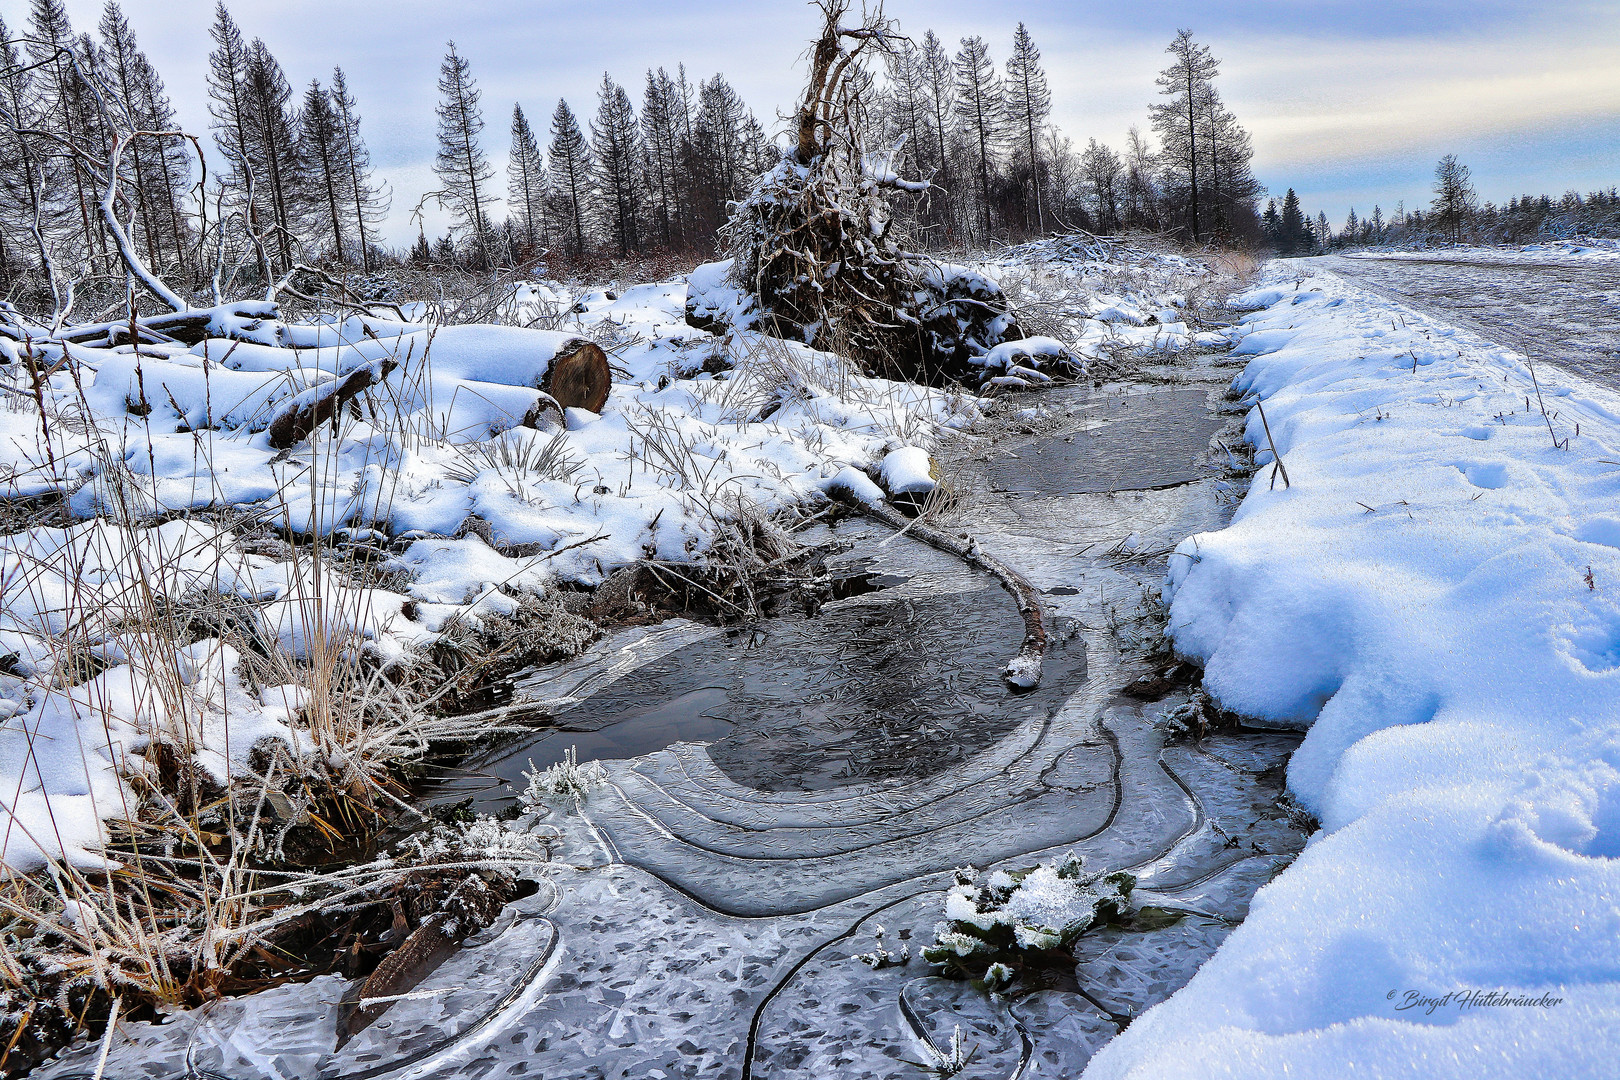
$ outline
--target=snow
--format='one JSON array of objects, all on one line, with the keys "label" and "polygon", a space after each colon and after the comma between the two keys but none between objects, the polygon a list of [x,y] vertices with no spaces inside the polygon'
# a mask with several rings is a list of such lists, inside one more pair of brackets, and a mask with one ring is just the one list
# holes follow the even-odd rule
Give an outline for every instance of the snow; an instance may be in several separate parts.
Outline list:
[{"label": "snow", "polygon": [[[1611,1075],[1620,1043],[1620,580],[1620,525],[1611,509],[1620,490],[1620,402],[1610,393],[1353,287],[1330,273],[1278,262],[1249,296],[1238,352],[1254,357],[1234,385],[1264,408],[1292,485],[1264,466],[1228,529],[1187,538],[1169,559],[1170,630],[1178,650],[1205,663],[1205,686],[1224,706],[1272,724],[1310,728],[1288,769],[1289,789],[1323,826],[1299,860],[1255,896],[1250,915],[1188,986],[1137,1020],[1092,1061],[1087,1078]],[[1250,443],[1268,445],[1257,409],[1247,421]]]},{"label": "snow", "polygon": [[[214,597],[249,601],[261,634],[294,658],[309,654],[316,634],[336,635],[385,665],[406,663],[454,618],[511,613],[522,597],[562,584],[591,586],[636,560],[698,561],[717,535],[717,517],[753,506],[768,512],[821,502],[828,478],[859,474],[864,498],[879,491],[866,476],[897,445],[923,454],[942,431],[978,417],[976,398],[861,376],[847,360],[734,328],[723,339],[686,324],[684,279],[574,296],[544,284],[523,284],[507,307],[512,320],[545,320],[561,329],[399,322],[367,317],[283,323],[272,305],[238,305],[216,316],[201,344],[73,351],[81,370],[57,374],[47,389],[49,435],[30,406],[0,410],[0,498],[64,495],[73,523],[0,538],[0,657],[17,656],[0,681],[0,783],[17,818],[0,808],[0,858],[13,870],[31,870],[57,851],[76,864],[99,867],[100,822],[133,805],[124,778],[144,768],[142,756],[164,725],[183,725],[198,764],[219,778],[245,768],[255,743],[270,737],[297,747],[296,708],[261,704],[242,687],[229,649],[179,656],[173,643],[134,634],[147,585],[167,603]],[[238,513],[299,535],[382,550],[387,568],[409,575],[403,591],[337,584],[316,576],[311,561],[249,554],[227,524]],[[610,350],[618,379],[601,414],[568,408],[562,433],[520,427],[553,355],[583,336]],[[270,447],[265,431],[276,414],[331,394],[342,377],[367,366],[380,378],[334,432],[328,423],[284,453]],[[112,664],[93,679],[63,688],[72,643]],[[171,683],[192,665],[178,713]],[[694,276],[720,286],[725,268],[711,265]],[[47,344],[36,350],[48,365],[64,348]],[[414,317],[428,318],[431,305],[401,305]],[[194,515],[153,527],[155,515]]]},{"label": "snow", "polygon": [[883,457],[880,468],[880,479],[883,487],[891,496],[926,494],[937,486],[934,464],[926,449],[914,446],[903,446],[892,450]]},{"label": "snow", "polygon": [[1563,239],[1553,239],[1521,245],[1496,246],[1456,245],[1435,249],[1412,251],[1368,251],[1349,254],[1348,258],[1387,259],[1418,259],[1429,261],[1497,262],[1501,263],[1591,261],[1603,262],[1620,259],[1620,239],[1610,238],[1575,237]]}]

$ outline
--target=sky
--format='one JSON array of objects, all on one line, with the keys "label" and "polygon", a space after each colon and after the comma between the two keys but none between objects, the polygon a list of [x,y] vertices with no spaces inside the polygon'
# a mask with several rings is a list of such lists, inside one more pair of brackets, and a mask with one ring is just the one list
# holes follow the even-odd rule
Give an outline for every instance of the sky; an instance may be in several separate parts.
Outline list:
[{"label": "sky", "polygon": [[[1549,0],[1244,0],[1233,2],[1078,0],[888,0],[887,10],[913,38],[932,28],[951,49],[968,33],[985,36],[998,63],[1004,62],[1016,23],[1025,22],[1041,52],[1053,94],[1053,121],[1080,147],[1091,137],[1120,148],[1131,124],[1144,127],[1166,45],[1180,27],[1191,27],[1223,62],[1219,85],[1231,110],[1254,136],[1254,173],[1275,194],[1294,187],[1306,208],[1341,224],[1349,210],[1425,206],[1437,158],[1452,152],[1470,166],[1482,199],[1620,185],[1620,3]],[[512,103],[521,103],[540,139],[560,96],[587,119],[605,70],[638,101],[647,68],[684,63],[694,80],[721,71],[772,132],[801,87],[804,48],[817,28],[814,10],[800,0],[524,0],[234,0],[227,4],[246,37],[262,36],[298,91],[340,64],[359,103],[375,165],[395,191],[387,238],[403,246],[417,235],[411,214],[422,192],[433,188],[435,82],[447,40],[455,40],[483,90],[486,147],[497,168],[504,168]],[[205,73],[213,8],[206,0],[122,0],[137,38],[165,80],[184,125],[198,133],[207,129]],[[77,29],[94,29],[102,0],[65,0]],[[27,0],[0,0],[0,13],[15,33],[26,24]],[[427,230],[443,229],[444,216],[430,209]]]}]

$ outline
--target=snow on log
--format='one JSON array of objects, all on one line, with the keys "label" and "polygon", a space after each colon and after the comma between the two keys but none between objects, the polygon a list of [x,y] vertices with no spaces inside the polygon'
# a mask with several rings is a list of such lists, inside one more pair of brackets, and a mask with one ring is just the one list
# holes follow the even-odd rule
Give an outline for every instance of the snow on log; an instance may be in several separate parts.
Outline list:
[{"label": "snow on log", "polygon": [[929,496],[938,486],[938,469],[928,452],[920,447],[904,446],[891,451],[883,458],[879,470],[879,480],[893,503],[904,511],[914,514],[919,512]]},{"label": "snow on log", "polygon": [[564,429],[566,425],[565,411],[558,401],[549,394],[542,392],[526,412],[521,421],[521,426],[542,431],[555,431]]},{"label": "snow on log", "polygon": [[290,448],[313,432],[321,423],[333,419],[344,405],[372,385],[382,382],[398,364],[392,357],[382,357],[359,366],[342,375],[318,384],[290,398],[279,407],[267,429],[269,445],[279,451]]}]

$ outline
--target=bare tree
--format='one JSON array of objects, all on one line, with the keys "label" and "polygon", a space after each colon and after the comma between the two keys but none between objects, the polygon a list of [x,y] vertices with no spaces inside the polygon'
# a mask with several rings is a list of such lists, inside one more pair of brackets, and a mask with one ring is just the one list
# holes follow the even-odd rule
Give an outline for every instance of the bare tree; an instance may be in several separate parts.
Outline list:
[{"label": "bare tree", "polygon": [[484,126],[480,103],[481,93],[471,73],[468,61],[458,53],[452,40],[442,62],[438,85],[441,100],[437,108],[439,145],[434,168],[459,227],[472,235],[474,246],[474,259],[479,268],[488,268],[490,256],[485,208],[494,198],[488,185],[495,174],[478,140]]}]

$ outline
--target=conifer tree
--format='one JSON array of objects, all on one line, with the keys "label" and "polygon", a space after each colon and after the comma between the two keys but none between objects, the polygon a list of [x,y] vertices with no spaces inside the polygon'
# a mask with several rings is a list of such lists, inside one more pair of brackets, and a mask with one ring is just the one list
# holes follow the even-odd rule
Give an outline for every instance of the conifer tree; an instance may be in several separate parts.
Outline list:
[{"label": "conifer tree", "polygon": [[1205,106],[1210,81],[1218,74],[1219,64],[1208,48],[1194,41],[1191,30],[1181,29],[1166,51],[1174,57],[1174,63],[1157,77],[1160,93],[1168,100],[1149,105],[1153,126],[1159,138],[1161,167],[1176,187],[1185,189],[1190,235],[1194,242],[1202,241],[1202,231],[1199,212],[1202,197],[1200,167],[1204,150],[1200,143],[1200,109]]},{"label": "conifer tree", "polygon": [[514,104],[511,128],[512,143],[507,168],[510,217],[522,242],[532,248],[540,244],[544,226],[544,197],[546,180],[544,160],[532,130],[520,105]]},{"label": "conifer tree", "polygon": [[439,143],[434,168],[458,226],[472,237],[474,262],[481,269],[489,269],[491,256],[485,208],[495,197],[488,184],[495,174],[478,140],[484,126],[480,103],[482,94],[471,73],[468,61],[458,53],[452,40],[442,62],[438,85],[440,100],[437,110]]},{"label": "conifer tree", "polygon": [[894,165],[904,175],[929,176],[928,149],[924,135],[927,130],[926,105],[920,67],[920,51],[914,42],[906,38],[900,40],[886,55],[887,92],[885,96],[886,141],[903,143],[903,151]]},{"label": "conifer tree", "polygon": [[[157,266],[171,256],[176,267],[185,263],[185,232],[180,211],[181,189],[190,172],[190,158],[182,140],[139,139],[131,143],[125,156],[127,191],[137,210],[137,232],[148,262]],[[139,48],[128,22],[115,0],[107,0],[99,28],[103,71],[131,130],[162,131],[175,129],[175,116],[157,74]]]},{"label": "conifer tree", "polygon": [[1132,225],[1157,229],[1159,225],[1159,192],[1156,180],[1157,156],[1137,126],[1133,125],[1128,132],[1125,164],[1126,172],[1124,184],[1127,222]]},{"label": "conifer tree", "polygon": [[334,258],[341,263],[347,259],[344,242],[347,176],[343,160],[340,125],[328,94],[317,80],[312,80],[304,96],[299,134],[299,151],[306,185],[304,201],[311,211],[309,222],[309,237],[329,245]]},{"label": "conifer tree", "polygon": [[948,150],[949,129],[956,110],[955,75],[954,68],[942,42],[931,29],[925,33],[918,59],[918,73],[932,146],[932,154],[928,162],[939,175],[942,187],[950,188],[950,166]]},{"label": "conifer tree", "polygon": [[605,72],[598,94],[599,104],[596,118],[591,127],[598,186],[602,198],[601,213],[604,234],[625,256],[640,246],[639,220],[642,214],[642,168],[644,151],[640,130],[627,92]]},{"label": "conifer tree", "polygon": [[[87,88],[82,85],[80,76],[64,54],[79,45],[61,0],[32,0],[27,50],[40,75],[33,82],[35,93],[34,119],[41,129],[56,132],[77,145],[94,146],[99,140],[91,125],[86,107]],[[71,221],[72,241],[88,255],[105,256],[106,249],[101,229],[93,222],[93,205],[99,193],[93,191],[86,167],[71,152],[56,142],[35,143],[34,152],[42,167],[45,180],[40,194],[45,201],[57,197],[69,211],[51,216],[65,225]]]},{"label": "conifer tree", "polygon": [[662,67],[656,73],[649,69],[643,99],[641,122],[645,152],[645,175],[650,197],[650,211],[658,236],[665,247],[675,247],[682,219],[679,196],[683,140],[690,119],[686,114],[687,104],[676,81]]},{"label": "conifer tree", "polygon": [[353,226],[363,270],[369,273],[372,268],[372,247],[382,222],[386,219],[391,199],[384,185],[373,182],[369,150],[360,130],[361,118],[341,67],[334,67],[329,99],[339,128],[341,163],[347,174],[344,211]]},{"label": "conifer tree", "polygon": [[976,35],[961,39],[961,47],[955,58],[956,117],[961,123],[968,138],[972,164],[977,175],[983,232],[982,241],[988,242],[992,227],[990,189],[991,174],[994,167],[993,154],[997,151],[1005,131],[1006,109],[1004,90],[984,40]]},{"label": "conifer tree", "polygon": [[[1440,160],[1435,170],[1434,199],[1431,207],[1448,238],[1453,242],[1461,242],[1463,225],[1476,208],[1477,201],[1469,167],[1459,162],[1455,155],[1449,154]],[[1543,195],[1543,202],[1551,209],[1550,199]]]},{"label": "conifer tree", "polygon": [[1112,233],[1119,228],[1119,196],[1124,167],[1117,154],[1111,149],[1091,138],[1081,158],[1081,171],[1088,189],[1098,228],[1105,233]]},{"label": "conifer tree", "polygon": [[1301,210],[1298,198],[1294,189],[1288,188],[1280,210],[1278,226],[1280,254],[1291,255],[1304,250],[1309,250],[1313,245],[1311,236]]},{"label": "conifer tree", "polygon": [[1006,93],[1008,117],[1028,161],[1038,232],[1045,234],[1045,221],[1042,194],[1042,170],[1039,149],[1039,134],[1051,107],[1051,99],[1044,70],[1040,67],[1040,54],[1024,24],[1020,21],[1015,32],[1013,51],[1007,62]]},{"label": "conifer tree", "polygon": [[301,164],[297,153],[295,120],[289,109],[292,91],[280,66],[261,39],[255,38],[248,48],[243,93],[246,107],[248,159],[256,170],[256,180],[263,185],[275,235],[273,247],[278,254],[280,271],[288,270],[295,261],[293,252],[301,231],[303,211]]},{"label": "conifer tree", "polygon": [[694,122],[691,172],[699,227],[704,235],[711,234],[727,219],[727,203],[744,195],[753,177],[749,175],[747,111],[739,96],[722,75],[717,74],[700,85],[698,107]]},{"label": "conifer tree", "polygon": [[566,99],[560,100],[551,123],[552,140],[548,149],[549,165],[549,182],[547,209],[553,232],[564,240],[576,259],[582,257],[589,242],[588,221],[593,193],[592,174],[594,169],[590,148]]}]

